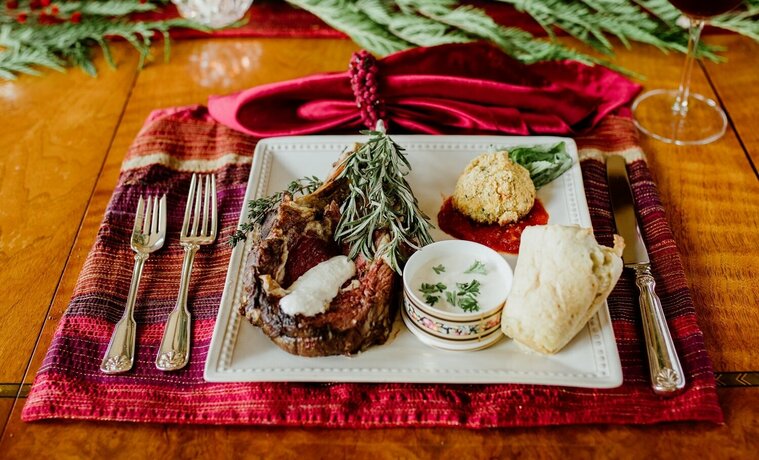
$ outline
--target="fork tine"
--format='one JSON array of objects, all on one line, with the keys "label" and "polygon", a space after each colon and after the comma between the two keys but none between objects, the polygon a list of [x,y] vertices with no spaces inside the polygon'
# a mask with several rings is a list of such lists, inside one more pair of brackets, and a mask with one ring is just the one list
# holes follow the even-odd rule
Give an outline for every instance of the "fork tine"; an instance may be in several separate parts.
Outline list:
[{"label": "fork tine", "polygon": [[146,235],[150,234],[150,229],[152,213],[152,197],[149,195],[145,201],[145,213],[144,220],[142,228],[142,233]]},{"label": "fork tine", "polygon": [[166,216],[167,212],[166,205],[166,194],[164,194],[160,200],[159,205],[159,225],[158,232],[160,236],[165,236],[166,228]]},{"label": "fork tine", "polygon": [[195,189],[197,181],[197,174],[193,174],[188,194],[185,212],[181,233],[182,236],[188,236],[188,232],[190,217],[192,206],[192,200],[195,194]]},{"label": "fork tine", "polygon": [[197,184],[194,205],[193,221],[192,230],[191,236],[198,236],[198,228],[201,215],[200,210],[201,212],[202,188],[202,182],[203,176],[199,176],[199,179]]},{"label": "fork tine", "polygon": [[205,191],[204,196],[202,225],[201,232],[201,236],[205,236],[207,235],[210,200],[210,175],[205,175]]},{"label": "fork tine", "polygon": [[133,234],[139,234],[143,225],[144,201],[142,196],[140,196],[138,201],[133,230]]},{"label": "fork tine", "polygon": [[151,227],[150,231],[151,235],[155,235],[158,231],[158,220],[159,216],[158,201],[158,197],[157,195],[152,198],[153,205],[152,214]]},{"label": "fork tine", "polygon": [[211,177],[211,192],[212,200],[211,207],[212,211],[211,220],[211,228],[210,237],[215,238],[217,231],[217,195],[216,188],[215,173]]}]

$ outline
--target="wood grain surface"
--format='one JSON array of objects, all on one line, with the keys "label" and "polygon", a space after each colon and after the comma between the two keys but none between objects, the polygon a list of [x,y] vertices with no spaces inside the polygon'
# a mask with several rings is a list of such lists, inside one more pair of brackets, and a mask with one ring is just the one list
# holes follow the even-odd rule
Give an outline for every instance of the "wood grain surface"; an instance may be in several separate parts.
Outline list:
[{"label": "wood grain surface", "polygon": [[[5,266],[0,272],[0,344],[0,382],[18,382],[23,376],[76,234],[136,74],[135,65],[137,61],[133,53],[126,53],[126,46],[116,46],[113,57],[122,64],[117,71],[106,70],[99,79],[94,79],[79,71],[64,73],[53,72],[43,78],[23,76],[16,82],[0,82],[0,204],[0,255]],[[105,65],[100,58],[97,63],[101,68]]]},{"label": "wood grain surface", "polygon": [[7,458],[61,459],[96,458],[120,459],[169,458],[242,458],[293,459],[310,458],[333,459],[405,459],[449,459],[542,458],[551,459],[584,458],[638,459],[651,458],[685,458],[697,451],[700,458],[749,459],[759,450],[759,390],[742,388],[719,389],[719,396],[725,408],[726,426],[683,423],[648,426],[570,426],[490,430],[469,430],[438,428],[357,430],[341,429],[292,429],[273,427],[201,426],[72,421],[25,424],[18,419],[19,411],[15,410],[2,442],[2,450]]},{"label": "wood grain surface", "polygon": [[755,172],[759,167],[759,131],[756,127],[757,121],[757,105],[753,101],[759,100],[759,43],[734,35],[708,37],[709,42],[728,47],[729,53],[726,62],[717,64],[709,62],[704,63],[707,70],[709,77],[716,88],[721,101],[728,109],[729,117],[741,139],[747,153],[751,157]]},{"label": "wood grain surface", "polygon": [[[562,457],[568,452],[588,456],[611,455],[619,457],[659,456],[719,445],[725,455],[736,459],[757,451],[759,387],[720,389],[728,426],[717,427],[700,424],[675,424],[653,427],[602,426],[480,431],[450,430],[302,430],[275,428],[148,425],[60,421],[26,424],[19,419],[23,398],[17,401],[0,442],[0,449],[8,458],[147,457],[207,457],[230,456],[289,458],[303,455],[352,457],[382,445],[378,458],[440,458],[526,455],[550,458]],[[1,317],[12,324],[36,321],[36,330],[0,330],[0,356],[15,363],[27,363],[41,323],[45,323],[24,382],[31,382],[48,346],[59,319],[67,305],[83,263],[95,236],[117,178],[122,157],[151,109],[205,102],[208,95],[226,93],[267,82],[282,80],[321,71],[343,70],[355,45],[347,41],[238,39],[174,42],[171,63],[149,66],[133,82],[119,74],[132,67],[125,62],[116,74],[104,69],[101,79],[79,83],[89,95],[104,92],[103,82],[124,78],[106,90],[122,97],[123,115],[101,115],[100,124],[86,122],[86,113],[74,105],[80,130],[55,127],[56,138],[79,143],[83,154],[100,160],[75,166],[91,180],[87,195],[61,195],[61,204],[70,214],[88,208],[76,238],[72,229],[65,246],[62,236],[58,264],[50,268],[51,287],[44,296],[33,273],[5,266],[0,272],[0,287],[15,279],[13,294],[18,294],[14,308],[0,306]],[[733,118],[737,130],[710,146],[683,149],[647,140],[643,142],[681,252],[710,354],[718,371],[759,371],[759,295],[755,290],[759,252],[755,241],[759,235],[759,182],[736,134],[752,131],[758,117],[747,112]],[[645,87],[675,86],[682,60],[643,46],[621,52],[616,62],[649,77]],[[734,103],[759,108],[759,93],[748,93],[750,98],[730,99],[708,64],[709,76],[732,116]],[[38,193],[50,196],[65,188],[79,189],[65,178],[39,185]],[[734,69],[742,83],[757,77],[747,55],[739,49],[736,54],[747,63]],[[35,80],[26,78],[12,84],[17,92],[48,85],[52,75]],[[0,242],[14,227],[15,215],[0,214]],[[712,97],[714,93],[702,70],[695,75],[695,89]],[[40,145],[27,151],[28,158],[47,158],[47,151]],[[32,165],[49,175],[62,166],[52,163]],[[39,111],[53,111],[54,103],[51,98],[37,101]],[[26,106],[19,107],[15,122],[24,127]],[[715,37],[730,42],[731,47],[743,46],[745,39]],[[20,193],[13,196],[21,207],[29,199]],[[28,348],[6,346],[13,339]],[[4,172],[0,192],[7,193]],[[34,298],[23,294],[32,290],[40,293]],[[0,416],[4,415],[4,400],[0,400]],[[23,250],[14,248],[13,254],[19,257]],[[106,141],[91,141],[100,134]],[[56,450],[52,452],[50,441],[55,440]]]}]

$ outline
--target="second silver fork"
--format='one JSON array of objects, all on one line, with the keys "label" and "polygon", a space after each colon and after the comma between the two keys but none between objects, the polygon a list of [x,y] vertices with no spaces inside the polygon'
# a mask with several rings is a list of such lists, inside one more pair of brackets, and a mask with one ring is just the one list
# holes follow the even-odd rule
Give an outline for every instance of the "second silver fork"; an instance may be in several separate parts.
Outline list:
[{"label": "second silver fork", "polygon": [[200,246],[210,244],[215,240],[217,231],[217,203],[215,175],[200,176],[193,174],[190,186],[180,238],[180,243],[184,250],[184,256],[178,297],[176,305],[168,318],[156,360],[156,368],[165,371],[177,370],[186,366],[189,360],[191,341],[191,316],[187,306],[187,296],[194,258]]}]

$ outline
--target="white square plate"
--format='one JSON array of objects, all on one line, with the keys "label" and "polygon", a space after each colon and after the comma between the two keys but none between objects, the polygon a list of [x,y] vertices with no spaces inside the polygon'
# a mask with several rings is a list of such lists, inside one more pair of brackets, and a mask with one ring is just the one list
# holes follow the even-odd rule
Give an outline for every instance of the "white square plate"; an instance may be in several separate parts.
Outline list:
[{"label": "white square plate", "polygon": [[[238,315],[243,264],[251,245],[237,245],[232,254],[224,291],[205,367],[205,380],[217,382],[291,381],[345,382],[509,383],[543,384],[598,388],[616,387],[622,384],[621,366],[607,307],[603,308],[575,338],[559,354],[548,356],[526,353],[510,340],[504,339],[489,349],[471,352],[444,351],[424,345],[404,326],[399,314],[389,341],[352,357],[340,356],[309,358],[292,355],[278,348],[259,330]],[[456,179],[469,161],[492,146],[500,149],[521,145],[551,144],[563,141],[574,161],[572,168],[556,180],[539,191],[538,196],[548,213],[550,223],[591,226],[575,144],[573,139],[554,137],[443,136],[398,135],[393,137],[406,151],[413,169],[408,178],[422,209],[436,223],[436,216],[444,198],[452,194]],[[244,203],[283,190],[292,179],[308,175],[326,176],[342,151],[355,142],[366,141],[366,136],[306,136],[264,139],[257,144]],[[450,237],[436,228],[431,234],[437,241]],[[517,256],[506,256],[507,261],[514,267]],[[246,218],[245,204],[241,213],[241,222]]]}]

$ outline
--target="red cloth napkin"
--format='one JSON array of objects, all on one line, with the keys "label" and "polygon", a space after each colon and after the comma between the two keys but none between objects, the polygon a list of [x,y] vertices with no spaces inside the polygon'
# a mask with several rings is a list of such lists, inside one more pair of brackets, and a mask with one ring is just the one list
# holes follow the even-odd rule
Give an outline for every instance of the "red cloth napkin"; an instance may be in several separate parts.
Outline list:
[{"label": "red cloth napkin", "polygon": [[505,55],[502,51],[486,43],[468,43],[413,49],[397,53],[375,62],[368,60],[367,67],[375,66],[376,84],[375,89],[351,81],[351,72],[319,74],[298,79],[255,87],[232,95],[210,97],[209,112],[218,121],[234,129],[259,137],[352,131],[364,127],[374,128],[356,104],[365,101],[366,91],[376,91],[381,116],[395,132],[509,134],[573,134],[594,126],[607,114],[630,101],[641,88],[619,74],[600,66],[589,66],[573,61],[547,62],[525,65]]}]

